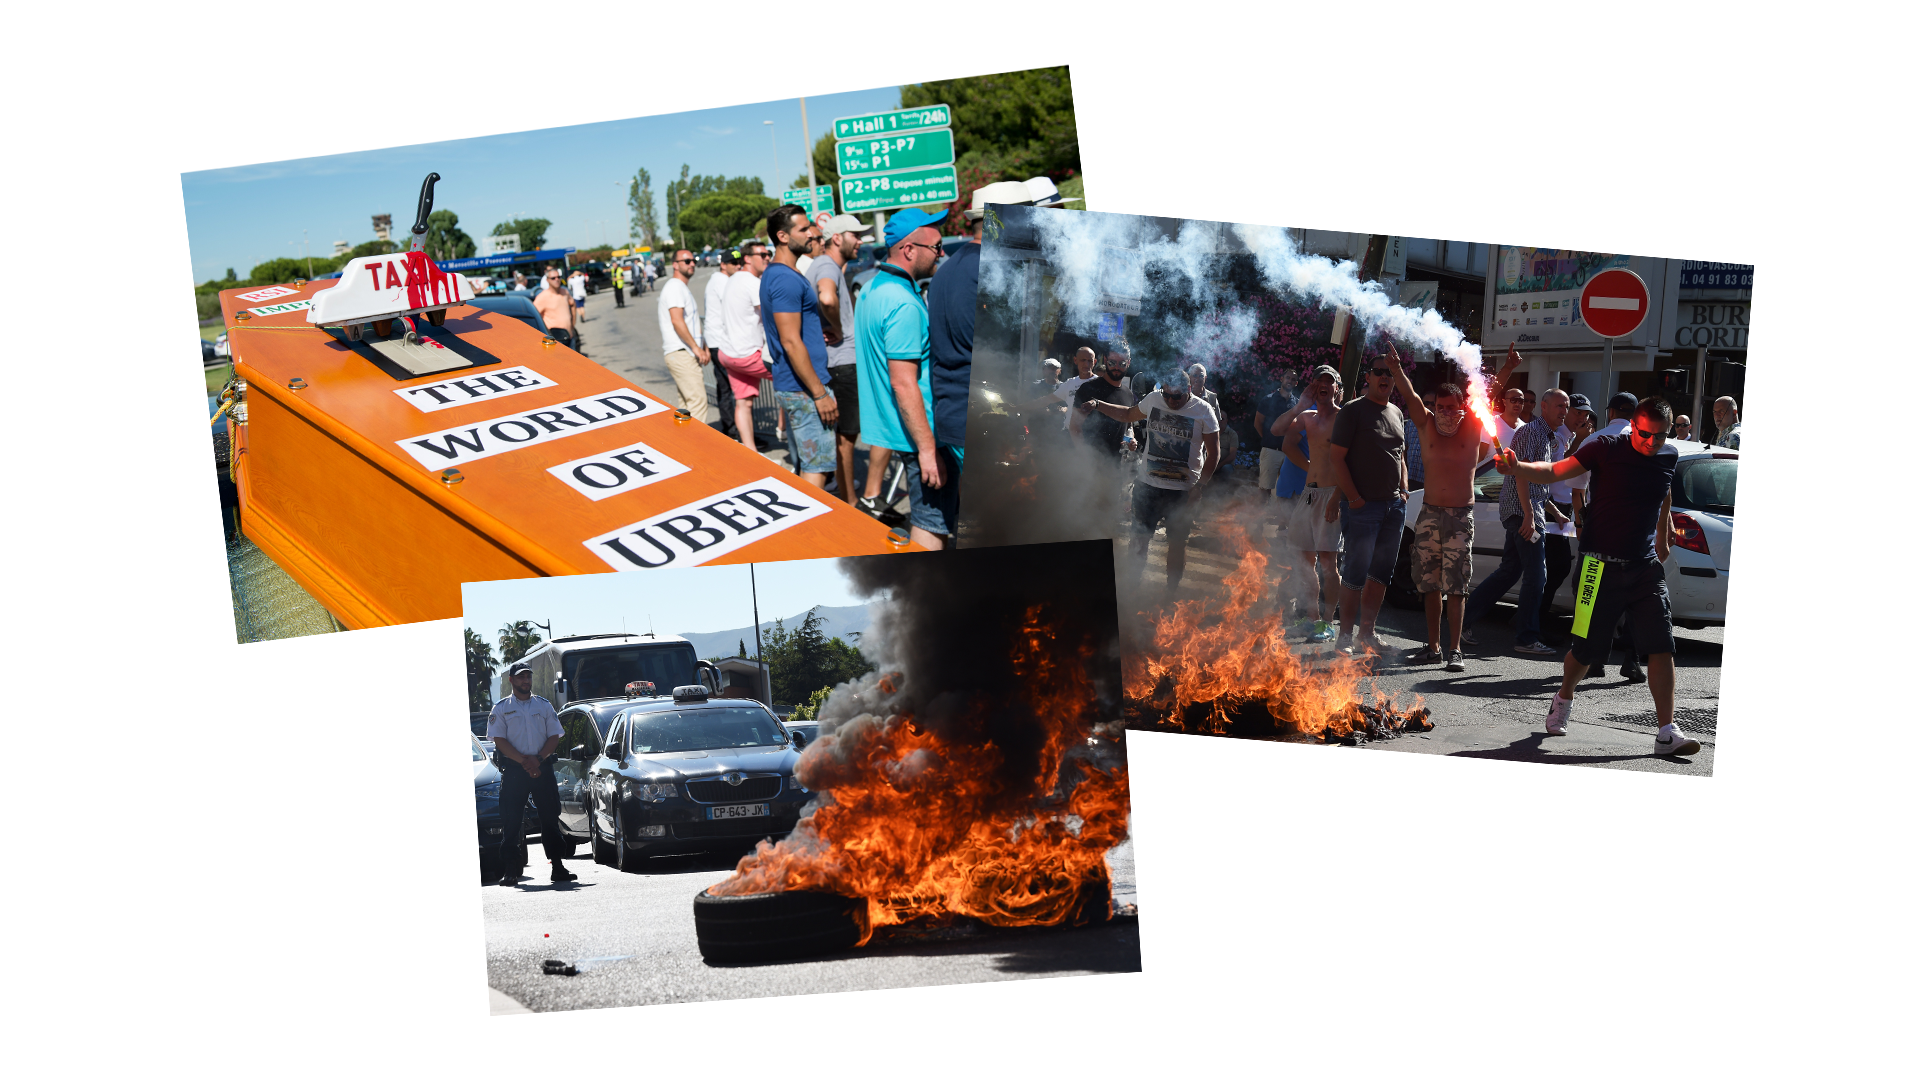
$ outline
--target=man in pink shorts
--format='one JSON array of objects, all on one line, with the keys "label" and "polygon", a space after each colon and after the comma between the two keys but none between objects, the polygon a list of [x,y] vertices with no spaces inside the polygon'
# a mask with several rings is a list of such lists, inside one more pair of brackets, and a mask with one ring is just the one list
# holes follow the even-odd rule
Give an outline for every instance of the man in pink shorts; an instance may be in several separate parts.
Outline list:
[{"label": "man in pink shorts", "polygon": [[764,336],[759,310],[760,300],[759,279],[770,263],[765,243],[751,242],[740,246],[746,273],[736,273],[730,278],[722,300],[720,327],[723,336],[718,345],[720,363],[733,389],[736,429],[741,442],[750,449],[757,449],[754,436],[752,410],[762,381],[772,376],[765,361]]}]

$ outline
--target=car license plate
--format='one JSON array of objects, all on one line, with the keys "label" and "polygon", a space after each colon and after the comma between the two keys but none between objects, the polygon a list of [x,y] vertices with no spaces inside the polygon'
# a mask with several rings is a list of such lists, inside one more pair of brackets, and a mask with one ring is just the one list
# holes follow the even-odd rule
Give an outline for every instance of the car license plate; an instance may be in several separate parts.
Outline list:
[{"label": "car license plate", "polygon": [[709,812],[709,820],[716,820],[770,816],[770,808],[768,804],[747,804],[745,805],[729,805],[710,807]]}]

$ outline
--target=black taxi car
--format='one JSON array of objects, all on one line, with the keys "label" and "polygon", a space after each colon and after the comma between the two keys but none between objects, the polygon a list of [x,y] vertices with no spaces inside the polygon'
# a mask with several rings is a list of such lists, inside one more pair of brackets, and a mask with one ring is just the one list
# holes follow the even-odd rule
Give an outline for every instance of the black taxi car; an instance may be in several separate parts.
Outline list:
[{"label": "black taxi car", "polygon": [[581,818],[596,861],[635,873],[649,856],[701,851],[783,836],[793,828],[811,795],[793,776],[800,750],[775,714],[757,699],[713,697],[704,685],[674,687],[672,695],[596,704],[592,711],[620,705],[600,734],[598,747],[574,744],[555,773],[562,783],[562,825],[573,832],[573,816]]}]

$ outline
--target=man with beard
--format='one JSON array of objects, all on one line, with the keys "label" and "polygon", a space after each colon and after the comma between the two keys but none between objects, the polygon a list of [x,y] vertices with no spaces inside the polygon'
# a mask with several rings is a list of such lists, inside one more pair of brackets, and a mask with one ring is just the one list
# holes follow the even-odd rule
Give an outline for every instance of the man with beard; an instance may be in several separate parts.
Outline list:
[{"label": "man with beard", "polygon": [[[1450,382],[1434,390],[1432,410],[1415,391],[1396,349],[1388,343],[1388,362],[1403,400],[1408,403],[1408,421],[1416,430],[1425,470],[1422,508],[1416,521],[1413,552],[1414,576],[1425,605],[1427,629],[1426,645],[1404,657],[1408,663],[1434,663],[1444,659],[1447,672],[1465,671],[1460,644],[1464,608],[1472,577],[1474,471],[1488,449],[1480,422],[1467,412],[1465,391]],[[1443,606],[1450,631],[1449,647],[1441,648]]]},{"label": "man with beard", "polygon": [[664,359],[683,407],[699,422],[705,423],[707,403],[703,368],[710,362],[711,357],[703,338],[700,314],[689,284],[695,270],[695,258],[689,249],[674,251],[674,276],[660,294],[658,301],[659,324],[664,348]]},{"label": "man with beard", "polygon": [[[1339,409],[1340,375],[1332,366],[1322,365],[1314,369],[1307,391],[1284,432],[1283,454],[1307,474],[1287,529],[1288,540],[1298,555],[1296,572],[1304,576],[1302,595],[1311,592],[1318,596],[1320,606],[1306,640],[1318,644],[1332,638],[1339,608],[1338,559],[1342,544],[1340,530],[1326,510],[1338,504],[1338,491],[1329,444]],[[1303,451],[1300,444],[1303,437],[1307,448]]]},{"label": "man with beard", "polygon": [[[1393,388],[1393,371],[1382,358],[1365,366],[1364,396],[1343,405],[1328,442],[1334,476],[1345,502],[1338,509],[1343,547],[1341,559],[1342,627],[1336,650],[1349,653],[1357,649],[1382,656],[1385,649],[1374,634],[1377,616],[1396,563],[1403,526],[1406,494],[1404,413],[1389,401]],[[1329,506],[1327,516],[1332,517],[1336,508]]]},{"label": "man with beard", "polygon": [[1134,395],[1124,382],[1130,362],[1130,351],[1122,341],[1109,342],[1106,358],[1097,366],[1095,376],[1081,383],[1076,390],[1068,421],[1070,433],[1117,461],[1126,431],[1125,422],[1114,419],[1115,414],[1093,408],[1093,402],[1104,402],[1125,409],[1134,405]]},{"label": "man with beard", "polygon": [[[777,403],[784,418],[791,466],[805,482],[824,489],[827,476],[837,467],[832,426],[838,418],[838,405],[828,386],[827,352],[816,293],[796,263],[816,245],[820,231],[803,207],[786,203],[769,214],[767,226],[776,257],[760,279],[762,319]],[[843,481],[842,488],[851,486],[850,476]]]},{"label": "man with beard", "polygon": [[850,215],[842,214],[832,217],[822,226],[824,234],[821,250],[804,273],[816,290],[828,355],[829,384],[838,407],[835,435],[837,481],[842,499],[877,517],[881,511],[877,498],[891,452],[881,448],[869,448],[865,499],[854,487],[854,455],[859,436],[859,409],[857,358],[852,332],[854,300],[845,280],[844,266],[856,253],[869,228]]},{"label": "man with beard", "polygon": [[1562,685],[1551,701],[1545,724],[1549,735],[1567,734],[1574,692],[1590,665],[1604,660],[1615,623],[1625,620],[1636,651],[1644,654],[1659,727],[1654,744],[1655,755],[1698,754],[1701,745],[1678,729],[1673,717],[1674,673],[1670,602],[1662,564],[1670,553],[1672,531],[1670,515],[1671,487],[1679,455],[1666,441],[1672,417],[1671,407],[1657,397],[1638,403],[1625,436],[1598,435],[1584,443],[1572,456],[1553,463],[1519,461],[1510,449],[1496,457],[1496,469],[1534,484],[1547,484],[1592,473],[1588,489],[1591,511],[1582,532],[1582,558],[1573,631],[1575,642],[1564,658]]},{"label": "man with beard", "polygon": [[936,227],[945,215],[910,208],[890,216],[883,234],[889,252],[861,296],[854,316],[862,434],[869,445],[903,453],[910,505],[910,526],[913,543],[941,551],[957,528],[958,471],[952,449],[939,446],[935,440],[931,385],[929,380],[930,336],[928,310],[916,284],[933,273],[941,252]]}]

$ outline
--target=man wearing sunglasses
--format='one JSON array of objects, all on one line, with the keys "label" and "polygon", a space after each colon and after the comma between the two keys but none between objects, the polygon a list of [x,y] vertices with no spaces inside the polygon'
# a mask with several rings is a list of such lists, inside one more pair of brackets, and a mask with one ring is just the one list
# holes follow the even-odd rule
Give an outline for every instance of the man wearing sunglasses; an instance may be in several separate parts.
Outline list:
[{"label": "man wearing sunglasses", "polygon": [[928,308],[916,284],[932,274],[940,255],[938,225],[946,215],[911,208],[890,215],[883,236],[889,252],[861,296],[854,316],[861,436],[869,445],[903,453],[909,487],[911,536],[914,543],[939,551],[958,526],[958,460],[952,449],[936,444],[930,376],[930,326]]},{"label": "man wearing sunglasses", "polygon": [[673,276],[658,296],[658,317],[665,361],[683,407],[700,423],[706,423],[707,403],[704,369],[711,359],[702,331],[702,319],[689,284],[695,270],[694,256],[689,250],[681,249],[673,253]]},{"label": "man wearing sunglasses", "polygon": [[[784,418],[791,466],[801,479],[821,489],[837,466],[833,426],[838,418],[838,403],[828,386],[828,356],[816,290],[798,266],[798,260],[812,250],[819,237],[819,227],[798,204],[783,204],[769,215],[766,229],[775,246],[775,258],[761,278],[761,312],[776,400]],[[851,486],[852,476],[842,478],[842,490]]]},{"label": "man wearing sunglasses", "polygon": [[[1345,404],[1337,415],[1328,448],[1336,483],[1345,500],[1337,509],[1344,551],[1340,566],[1342,626],[1335,650],[1350,654],[1357,650],[1384,656],[1385,649],[1374,634],[1377,616],[1396,563],[1404,521],[1407,486],[1404,457],[1405,416],[1389,399],[1394,387],[1393,369],[1384,358],[1363,367],[1364,396]],[[1337,507],[1329,502],[1326,519],[1334,520]]]},{"label": "man wearing sunglasses", "polygon": [[1671,486],[1679,455],[1666,441],[1673,414],[1664,400],[1651,398],[1636,405],[1625,436],[1599,435],[1583,444],[1572,456],[1555,463],[1518,461],[1510,448],[1495,459],[1498,471],[1540,485],[1591,473],[1587,491],[1590,510],[1581,534],[1582,554],[1572,646],[1564,659],[1562,687],[1553,697],[1545,722],[1548,735],[1567,734],[1575,689],[1592,664],[1603,662],[1615,624],[1624,618],[1636,651],[1645,655],[1648,681],[1659,723],[1654,752],[1660,755],[1698,754],[1701,745],[1680,731],[1673,720],[1674,673],[1670,602],[1662,564],[1669,557],[1672,532],[1670,514]]},{"label": "man wearing sunglasses", "polygon": [[550,264],[544,271],[544,288],[533,296],[533,302],[550,334],[555,340],[570,346],[575,346],[574,306],[561,269]]}]

